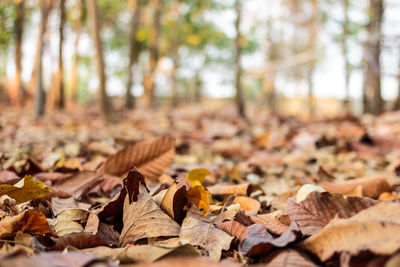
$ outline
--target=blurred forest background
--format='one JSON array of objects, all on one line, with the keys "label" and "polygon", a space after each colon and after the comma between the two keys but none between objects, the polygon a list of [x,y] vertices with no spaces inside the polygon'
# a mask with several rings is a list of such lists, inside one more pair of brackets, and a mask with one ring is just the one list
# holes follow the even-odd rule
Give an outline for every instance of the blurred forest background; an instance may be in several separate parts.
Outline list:
[{"label": "blurred forest background", "polygon": [[250,107],[258,106],[279,114],[301,114],[312,118],[315,114],[362,113],[380,114],[385,111],[400,109],[400,2],[396,0],[224,0],[129,0],[125,1],[89,0],[0,0],[0,99],[2,106],[25,107],[31,109],[37,117],[55,109],[73,109],[78,106],[96,105],[106,118],[111,118],[116,111],[124,109],[168,107],[219,100],[234,103],[239,114],[243,116]]}]

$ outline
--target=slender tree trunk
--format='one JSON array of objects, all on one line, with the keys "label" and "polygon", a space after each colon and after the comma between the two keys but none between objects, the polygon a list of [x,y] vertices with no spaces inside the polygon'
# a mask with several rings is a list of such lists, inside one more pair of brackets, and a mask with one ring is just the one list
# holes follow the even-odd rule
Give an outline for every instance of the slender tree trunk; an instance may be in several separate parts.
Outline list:
[{"label": "slender tree trunk", "polygon": [[369,17],[370,21],[367,27],[368,35],[368,41],[365,46],[364,61],[366,64],[365,79],[363,99],[364,105],[363,109],[365,113],[380,114],[383,110],[384,103],[381,94],[381,78],[380,55],[381,51],[382,27],[382,22],[384,10],[384,0],[370,0]]},{"label": "slender tree trunk", "polygon": [[350,112],[350,90],[349,85],[351,72],[351,68],[348,56],[348,52],[347,41],[349,33],[349,16],[348,11],[349,13],[349,7],[350,3],[349,0],[343,0],[343,4],[344,18],[342,33],[341,46],[343,55],[345,71],[345,86],[346,94],[345,99],[343,105],[346,113]]},{"label": "slender tree trunk", "polygon": [[241,81],[242,72],[241,61],[241,53],[242,49],[241,44],[241,33],[240,28],[241,20],[242,4],[241,0],[236,0],[235,5],[236,16],[235,25],[236,34],[235,43],[234,55],[235,77],[236,99],[236,105],[238,113],[241,117],[246,117],[245,112],[245,106],[242,86]]},{"label": "slender tree trunk", "polygon": [[[393,110],[399,110],[400,108],[400,57],[399,55],[398,68],[398,73],[397,77],[398,83],[398,94],[395,102],[393,108]],[[400,44],[399,46],[399,53],[400,51]]]},{"label": "slender tree trunk", "polygon": [[46,98],[45,92],[43,87],[42,76],[42,59],[44,43],[44,35],[46,31],[46,28],[49,10],[50,10],[51,0],[39,0],[40,7],[41,19],[40,26],[39,37],[38,59],[35,82],[36,82],[35,99],[35,113],[36,117],[40,117],[44,115]]},{"label": "slender tree trunk", "polygon": [[15,82],[15,94],[14,105],[20,106],[24,97],[24,91],[21,74],[22,74],[22,42],[24,27],[24,6],[25,2],[22,0],[16,4],[16,13],[15,28],[16,44],[15,63],[16,67]]},{"label": "slender tree trunk", "polygon": [[150,49],[149,72],[145,77],[144,81],[145,95],[145,103],[147,107],[155,107],[155,86],[154,77],[157,65],[159,58],[159,45],[158,47],[160,29],[161,23],[161,0],[151,0],[150,2],[153,9],[153,25],[150,34],[150,38],[149,43]]},{"label": "slender tree trunk", "polygon": [[99,20],[99,12],[97,2],[97,0],[88,0],[88,6],[89,20],[91,25],[92,38],[95,46],[97,62],[97,68],[99,83],[98,95],[98,99],[100,106],[100,110],[106,120],[112,120],[113,110],[112,105],[108,97],[106,90],[106,83],[105,66],[103,52],[103,46],[100,34],[100,30],[101,26]]},{"label": "slender tree trunk", "polygon": [[78,79],[78,70],[80,57],[79,54],[79,45],[81,34],[82,29],[83,9],[83,0],[77,0],[77,7],[78,11],[77,14],[78,14],[74,25],[76,37],[74,45],[74,54],[73,65],[71,70],[69,86],[70,98],[69,101],[71,106],[73,103],[77,101]]},{"label": "slender tree trunk", "polygon": [[133,95],[131,91],[134,83],[133,79],[134,75],[134,68],[137,64],[138,54],[138,50],[136,38],[137,33],[140,25],[141,15],[141,10],[142,6],[141,4],[141,0],[130,0],[130,7],[132,11],[132,16],[130,25],[129,48],[129,59],[128,76],[126,92],[125,99],[125,107],[128,109],[133,109],[135,106],[135,100]]},{"label": "slender tree trunk", "polygon": [[195,103],[201,103],[202,99],[202,84],[200,71],[197,71],[195,75],[194,93],[194,97]]},{"label": "slender tree trunk", "polygon": [[58,69],[56,77],[56,87],[55,85],[56,93],[55,101],[56,99],[56,105],[59,109],[63,109],[65,106],[64,86],[63,69],[63,51],[64,33],[64,29],[66,14],[65,4],[65,0],[59,0],[60,21],[59,22],[59,47],[58,56],[59,54],[58,63]]},{"label": "slender tree trunk", "polygon": [[[309,25],[309,47],[315,51],[317,47],[317,28],[319,8],[318,5],[318,0],[312,0],[311,5],[312,3],[312,13]],[[315,69],[315,62],[313,61],[309,64],[307,72],[308,93],[308,97],[309,115],[310,118],[313,118],[315,113],[314,85],[313,78],[313,77]]]}]

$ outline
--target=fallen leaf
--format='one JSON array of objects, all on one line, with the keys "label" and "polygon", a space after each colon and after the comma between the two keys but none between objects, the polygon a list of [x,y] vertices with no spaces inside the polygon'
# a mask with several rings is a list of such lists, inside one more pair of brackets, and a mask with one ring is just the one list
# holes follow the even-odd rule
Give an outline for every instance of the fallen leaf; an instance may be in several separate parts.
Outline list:
[{"label": "fallen leaf", "polygon": [[379,196],[378,200],[384,200],[391,201],[397,199],[399,199],[399,195],[390,193],[389,192],[385,192],[383,193]]},{"label": "fallen leaf", "polygon": [[170,137],[162,137],[151,140],[147,140],[128,145],[126,148],[109,157],[99,169],[100,172],[116,175],[122,175],[129,171],[134,166],[146,177],[151,180],[156,181],[170,165],[173,161],[175,153],[174,144],[174,139]]},{"label": "fallen leaf", "polygon": [[319,257],[321,261],[325,261],[332,257],[335,252],[347,252],[353,255],[357,255],[362,251],[368,250],[375,254],[382,255],[389,255],[397,251],[400,247],[400,203],[382,202],[363,210],[350,218],[344,219],[336,219],[332,221],[323,229],[319,233],[312,236],[304,241],[304,247]]},{"label": "fallen leaf", "polygon": [[14,184],[20,180],[20,179],[14,172],[5,170],[0,170],[0,183],[3,184]]},{"label": "fallen leaf", "polygon": [[296,202],[298,203],[302,201],[307,198],[308,195],[312,192],[326,192],[326,190],[325,189],[315,185],[311,184],[306,184],[302,186],[301,186],[299,190],[297,191],[296,196]]},{"label": "fallen leaf", "polygon": [[207,188],[212,195],[222,195],[241,194],[247,194],[249,183],[245,183],[245,184],[234,185],[224,184],[216,184],[212,186],[207,187]]},{"label": "fallen leaf", "polygon": [[391,188],[388,182],[384,178],[378,177],[372,177],[368,178],[364,178],[356,179],[338,183],[324,182],[319,185],[331,193],[347,194],[352,191],[358,186],[361,186],[363,196],[366,197],[374,198],[374,199],[378,198],[381,193],[391,191]]},{"label": "fallen leaf", "polygon": [[159,261],[149,264],[138,264],[134,266],[136,267],[239,267],[243,266],[240,263],[226,260],[220,262],[204,257],[188,258],[179,257],[177,258],[163,259]]},{"label": "fallen leaf", "polygon": [[57,197],[53,197],[51,200],[51,208],[54,215],[56,216],[64,211],[72,209],[78,209],[85,210],[87,211],[90,207],[92,205],[85,203],[76,201],[73,197],[63,199]]},{"label": "fallen leaf", "polygon": [[60,181],[56,183],[53,187],[54,188],[69,194],[78,200],[94,187],[102,182],[104,178],[103,174],[95,172],[87,171],[82,171],[84,172],[79,172],[66,179]]},{"label": "fallen leaf", "polygon": [[26,176],[14,185],[0,184],[0,196],[7,195],[12,198],[15,199],[17,204],[29,201],[31,200],[43,198],[45,196],[52,190],[48,188],[42,182],[34,181],[32,176]]},{"label": "fallen leaf", "polygon": [[186,176],[186,179],[189,183],[191,187],[200,186],[204,183],[206,176],[211,175],[211,174],[207,169],[203,168],[198,168],[200,169],[194,169],[190,170]]},{"label": "fallen leaf", "polygon": [[35,209],[31,209],[23,212],[15,216],[6,217],[6,218],[0,221],[0,238],[9,238],[15,235],[18,231],[25,232],[30,232],[40,234],[48,234],[52,232],[50,227],[44,215],[38,211],[34,210]]},{"label": "fallen leaf", "polygon": [[261,206],[260,202],[252,198],[244,196],[236,196],[233,201],[233,204],[240,204],[240,208],[250,213],[251,214],[256,215],[258,212]]},{"label": "fallen leaf", "polygon": [[229,234],[230,235],[235,237],[239,242],[240,243],[244,241],[247,237],[248,235],[248,231],[247,227],[233,219],[233,220],[228,221],[217,224],[217,228]]},{"label": "fallen leaf", "polygon": [[80,249],[90,248],[100,246],[106,246],[107,244],[104,240],[97,236],[89,233],[70,233],[56,239],[55,241],[55,245],[48,248],[46,249],[49,250],[64,250],[67,246],[71,246]]},{"label": "fallen leaf", "polygon": [[263,226],[267,228],[267,230],[270,232],[277,235],[281,235],[283,233],[288,229],[288,225],[287,225],[282,222],[272,214],[260,214],[256,216],[250,214],[250,218],[255,222],[253,223],[265,225]]},{"label": "fallen leaf", "polygon": [[180,228],[178,224],[162,211],[148,193],[146,187],[140,183],[139,188],[139,194],[136,202],[130,202],[128,196],[126,196],[124,204],[123,219],[124,226],[121,233],[120,242],[121,246],[124,246],[130,243],[132,243],[140,239],[145,238],[165,236],[178,236]]},{"label": "fallen leaf", "polygon": [[179,224],[181,224],[186,214],[184,207],[188,202],[187,198],[187,194],[185,186],[180,185],[175,181],[168,189],[161,202],[160,208]]},{"label": "fallen leaf", "polygon": [[240,249],[246,255],[251,257],[255,257],[266,256],[267,252],[273,247],[277,247],[282,248],[295,241],[300,234],[300,230],[295,222],[292,222],[287,231],[277,238],[275,238],[268,232],[264,226],[259,224],[255,224],[248,226],[248,237],[244,240]]},{"label": "fallen leaf", "polygon": [[61,222],[57,222],[53,227],[55,231],[58,236],[62,236],[73,233],[80,233],[84,231],[84,229],[80,223],[73,221],[59,221]]},{"label": "fallen leaf", "polygon": [[123,207],[125,198],[128,194],[130,202],[136,201],[138,196],[139,190],[139,185],[141,184],[145,185],[144,176],[139,172],[132,168],[128,173],[126,178],[123,179],[123,186],[120,192],[108,203],[102,207],[98,214],[100,220],[105,220],[105,219],[113,216],[122,217]]},{"label": "fallen leaf", "polygon": [[293,249],[287,249],[283,250],[280,250],[275,252],[263,259],[263,264],[253,265],[251,266],[256,267],[290,267],[316,267],[320,266],[316,264],[312,261],[306,256],[299,252]]},{"label": "fallen leaf", "polygon": [[208,253],[210,258],[214,260],[219,260],[221,256],[221,250],[228,250],[233,239],[233,237],[223,231],[220,230],[213,226],[211,222],[204,216],[200,212],[197,208],[193,205],[188,211],[187,215],[182,224],[180,234],[179,233],[180,240],[183,245],[188,244],[195,246],[199,246],[205,249]]},{"label": "fallen leaf", "polygon": [[210,199],[210,195],[207,189],[201,185],[200,186],[196,186],[191,188],[187,191],[187,196],[188,202],[192,202],[196,205],[203,215],[207,215],[210,206],[209,199]]},{"label": "fallen leaf", "polygon": [[166,257],[171,254],[178,256],[189,256],[193,257],[198,255],[197,251],[192,247],[188,245],[175,248],[168,248],[150,245],[142,245],[138,246],[133,246],[124,248],[120,248],[98,247],[87,249],[81,251],[90,255],[95,255],[102,258],[107,258],[116,259],[122,263],[150,263],[162,257]]},{"label": "fallen leaf", "polygon": [[295,200],[295,198],[290,198],[288,202],[288,214],[291,220],[296,222],[301,230],[302,233],[309,235],[317,233],[335,217],[344,218],[348,218],[356,214],[360,211],[374,205],[379,202],[372,199],[363,197],[349,197],[345,198],[339,194],[331,194],[327,192],[316,192],[314,191],[309,194],[306,199],[298,203]]}]

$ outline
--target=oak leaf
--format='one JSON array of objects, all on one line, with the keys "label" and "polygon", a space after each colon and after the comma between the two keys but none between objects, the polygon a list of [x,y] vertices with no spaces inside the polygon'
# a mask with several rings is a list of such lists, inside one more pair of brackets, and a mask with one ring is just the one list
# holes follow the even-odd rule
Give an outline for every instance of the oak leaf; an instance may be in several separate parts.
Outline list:
[{"label": "oak leaf", "polygon": [[178,224],[162,211],[152,198],[148,193],[146,187],[140,183],[139,188],[139,193],[137,201],[130,203],[128,195],[125,199],[123,215],[123,222],[124,226],[121,233],[120,240],[121,247],[143,238],[147,238],[165,236],[178,236],[180,228]]}]

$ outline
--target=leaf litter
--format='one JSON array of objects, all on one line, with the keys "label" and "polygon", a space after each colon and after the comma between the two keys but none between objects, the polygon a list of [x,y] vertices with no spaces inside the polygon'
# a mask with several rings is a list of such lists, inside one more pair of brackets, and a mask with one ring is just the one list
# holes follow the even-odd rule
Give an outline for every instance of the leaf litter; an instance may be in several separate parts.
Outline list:
[{"label": "leaf litter", "polygon": [[[24,120],[12,124],[17,135],[5,127],[0,128],[0,266],[21,265],[44,266],[42,265],[89,266],[95,263],[113,267],[122,264],[156,266],[334,266],[396,266],[400,261],[400,178],[400,147],[396,138],[400,128],[399,114],[390,113],[377,117],[344,117],[307,123],[296,119],[253,114],[250,125],[227,112],[213,114],[187,107],[185,112],[175,111],[168,114],[153,111],[151,120],[142,120],[150,116],[140,111],[125,116],[123,121],[110,129],[98,118],[70,113],[67,117],[56,113],[49,115],[46,122],[35,123]],[[4,125],[14,117],[5,115],[1,120]],[[45,140],[41,134],[45,131],[48,135]],[[24,138],[29,132],[29,140]]]}]

